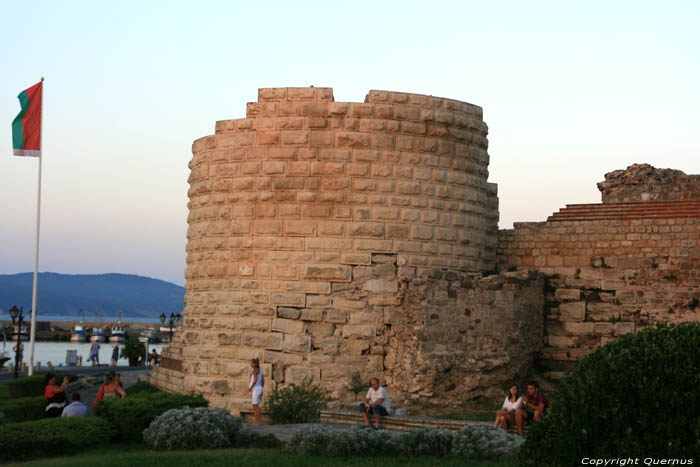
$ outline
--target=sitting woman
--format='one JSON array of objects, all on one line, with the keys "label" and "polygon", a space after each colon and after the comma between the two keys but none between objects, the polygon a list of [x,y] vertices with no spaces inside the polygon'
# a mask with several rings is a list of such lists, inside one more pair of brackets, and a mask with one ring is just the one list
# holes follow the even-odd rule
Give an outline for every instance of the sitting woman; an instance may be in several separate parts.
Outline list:
[{"label": "sitting woman", "polygon": [[513,384],[510,388],[501,409],[497,413],[497,418],[493,425],[494,426],[500,426],[503,430],[507,431],[508,427],[515,424],[515,414],[517,410],[523,406],[523,399],[520,395],[517,385]]},{"label": "sitting woman", "polygon": [[57,417],[61,416],[63,409],[67,404],[67,399],[65,393],[66,388],[68,384],[68,378],[64,377],[60,386],[56,382],[56,377],[54,373],[48,372],[45,378],[45,396],[47,400],[47,405],[45,409],[47,417]]},{"label": "sitting woman", "polygon": [[126,397],[126,393],[120,384],[119,375],[116,375],[112,372],[105,377],[104,384],[100,388],[97,395],[93,405],[95,406],[102,400],[106,398]]}]

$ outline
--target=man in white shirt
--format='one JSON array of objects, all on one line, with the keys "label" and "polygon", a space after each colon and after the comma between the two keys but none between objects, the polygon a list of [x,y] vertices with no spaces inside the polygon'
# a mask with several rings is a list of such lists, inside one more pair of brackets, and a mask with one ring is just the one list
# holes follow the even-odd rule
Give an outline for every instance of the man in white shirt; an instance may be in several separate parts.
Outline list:
[{"label": "man in white shirt", "polygon": [[83,417],[87,416],[88,412],[88,408],[80,400],[80,394],[76,392],[72,397],[72,403],[63,408],[62,417]]},{"label": "man in white shirt", "polygon": [[380,416],[388,416],[391,412],[391,403],[389,394],[387,390],[379,384],[379,380],[373,377],[370,381],[370,387],[368,391],[364,402],[360,404],[362,416],[365,424],[360,427],[362,428],[366,428],[370,425],[368,417],[368,414],[373,414],[375,423],[372,429],[379,430],[379,424]]}]

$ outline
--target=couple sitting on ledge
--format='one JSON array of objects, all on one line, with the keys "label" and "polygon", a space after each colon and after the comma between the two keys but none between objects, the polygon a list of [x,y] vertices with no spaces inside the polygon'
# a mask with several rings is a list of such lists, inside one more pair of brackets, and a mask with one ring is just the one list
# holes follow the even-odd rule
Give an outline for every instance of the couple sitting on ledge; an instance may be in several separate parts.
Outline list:
[{"label": "couple sitting on ledge", "polygon": [[527,394],[520,396],[518,387],[515,383],[510,387],[502,407],[497,413],[497,417],[493,426],[500,426],[503,430],[508,431],[509,426],[516,425],[518,434],[523,436],[524,430],[523,426],[525,422],[540,421],[543,417],[549,405],[549,401],[546,395],[539,390],[539,385],[535,382],[530,382],[527,386]]},{"label": "couple sitting on ledge", "polygon": [[360,404],[360,409],[363,417],[364,423],[360,428],[367,428],[370,424],[368,415],[372,414],[374,418],[373,430],[379,430],[380,416],[387,416],[391,414],[391,401],[388,391],[382,386],[380,386],[378,378],[370,378],[370,387],[365,397],[365,401]]}]

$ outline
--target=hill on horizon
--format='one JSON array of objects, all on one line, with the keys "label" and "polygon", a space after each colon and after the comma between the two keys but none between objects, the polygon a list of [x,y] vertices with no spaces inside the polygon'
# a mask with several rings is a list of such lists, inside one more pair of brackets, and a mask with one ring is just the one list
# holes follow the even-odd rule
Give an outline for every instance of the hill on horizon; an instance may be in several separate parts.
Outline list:
[{"label": "hill on horizon", "polygon": [[[77,320],[82,309],[85,321],[114,321],[120,309],[124,311],[127,321],[137,318],[154,318],[157,322],[160,313],[177,313],[183,310],[185,289],[175,284],[160,280],[136,275],[113,273],[91,275],[53,273],[43,272],[38,275],[37,307],[40,321],[45,316],[66,318],[65,320]],[[31,308],[32,296],[33,272],[7,275],[0,275],[0,307],[4,310],[0,319],[9,319],[8,309],[13,305],[22,306],[26,312]]]}]

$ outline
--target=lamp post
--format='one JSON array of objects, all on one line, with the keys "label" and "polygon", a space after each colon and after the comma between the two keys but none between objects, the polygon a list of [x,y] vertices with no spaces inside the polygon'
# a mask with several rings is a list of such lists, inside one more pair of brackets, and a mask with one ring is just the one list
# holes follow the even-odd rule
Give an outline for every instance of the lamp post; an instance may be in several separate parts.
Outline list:
[{"label": "lamp post", "polygon": [[18,378],[19,374],[20,358],[22,346],[21,339],[22,328],[23,318],[23,308],[21,307],[18,309],[16,305],[14,305],[10,308],[9,313],[12,319],[13,327],[13,332],[14,330],[15,323],[17,319],[17,331],[12,334],[17,336],[17,340],[15,348],[15,362],[14,379]]}]

